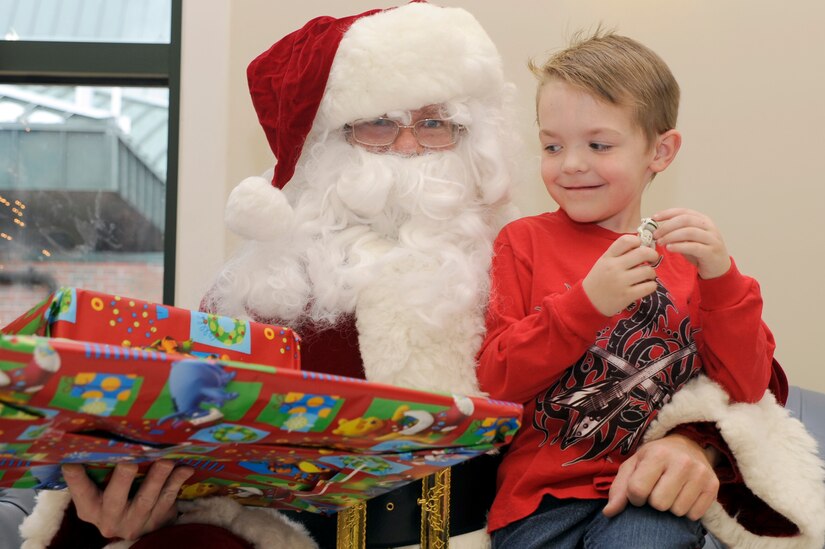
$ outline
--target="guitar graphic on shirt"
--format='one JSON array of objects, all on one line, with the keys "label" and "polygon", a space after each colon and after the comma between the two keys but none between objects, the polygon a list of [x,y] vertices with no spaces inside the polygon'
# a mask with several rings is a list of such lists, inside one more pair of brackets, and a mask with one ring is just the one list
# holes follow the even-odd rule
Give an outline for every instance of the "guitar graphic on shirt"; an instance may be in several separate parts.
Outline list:
[{"label": "guitar graphic on shirt", "polygon": [[[654,361],[644,368],[640,369],[621,380],[608,379],[586,387],[576,387],[549,400],[551,404],[577,411],[578,419],[573,427],[574,434],[566,438],[565,443],[570,444],[589,437],[624,408],[629,400],[630,393],[634,388],[648,380],[672,364],[696,352],[695,342],[690,345]],[[607,353],[602,349],[594,346],[590,349],[593,353],[604,357]],[[610,358],[622,360],[610,354]],[[608,362],[615,363],[614,359]]]}]

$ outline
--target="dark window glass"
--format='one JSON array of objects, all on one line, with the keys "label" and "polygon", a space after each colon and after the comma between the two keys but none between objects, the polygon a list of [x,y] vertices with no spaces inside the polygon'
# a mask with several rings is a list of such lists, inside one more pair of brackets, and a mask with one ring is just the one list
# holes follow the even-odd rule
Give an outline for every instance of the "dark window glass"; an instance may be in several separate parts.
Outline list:
[{"label": "dark window glass", "polygon": [[8,323],[59,286],[74,286],[159,302],[174,303],[174,283],[177,126],[181,0],[0,0],[0,327]]}]

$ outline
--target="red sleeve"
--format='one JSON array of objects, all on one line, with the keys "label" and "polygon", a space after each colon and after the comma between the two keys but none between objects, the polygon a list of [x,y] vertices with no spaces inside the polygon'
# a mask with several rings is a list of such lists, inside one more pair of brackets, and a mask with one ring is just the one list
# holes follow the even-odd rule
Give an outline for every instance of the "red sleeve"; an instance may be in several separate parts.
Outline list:
[{"label": "red sleeve", "polygon": [[775,344],[773,336],[762,320],[762,299],[759,285],[755,280],[740,273],[733,261],[726,275],[708,280],[698,279],[696,290],[698,294],[698,318],[701,329],[696,335],[704,371],[709,377],[724,387],[735,402],[755,402],[761,399],[771,380]]},{"label": "red sleeve", "polygon": [[[210,524],[191,523],[187,524],[165,526],[144,535],[131,546],[135,549],[176,549],[182,547],[195,547],[206,548],[219,547],[223,549],[253,549],[253,545],[236,535],[228,529]],[[70,503],[66,510],[58,532],[48,545],[48,549],[75,549],[79,547],[86,549],[100,549],[113,542],[121,540],[114,538],[107,539],[101,536],[97,528],[93,525],[80,520],[77,516],[74,505]]]},{"label": "red sleeve", "polygon": [[737,466],[735,458],[716,427],[714,423],[704,422],[700,423],[682,424],[671,430],[668,434],[679,434],[692,440],[703,448],[713,447],[719,452],[720,460],[713,469],[719,479],[720,483],[742,482],[742,478]]},{"label": "red sleeve", "polygon": [[531,311],[530,294],[532,286],[532,267],[523,257],[517,257],[505,230],[495,242],[491,274],[491,295],[486,316],[487,334],[481,348],[477,372],[481,388],[494,398],[516,402],[525,402],[535,396],[537,387],[549,387],[570,365],[575,363],[593,342],[593,335],[605,322],[605,317],[593,306],[579,282],[563,294],[546,295],[539,306]]},{"label": "red sleeve", "polygon": [[102,536],[96,526],[90,523],[85,522],[78,518],[75,507],[73,503],[69,503],[68,507],[62,517],[62,521],[57,532],[48,545],[48,549],[74,549],[81,546],[85,549],[94,549],[103,548],[115,539],[107,539]]}]

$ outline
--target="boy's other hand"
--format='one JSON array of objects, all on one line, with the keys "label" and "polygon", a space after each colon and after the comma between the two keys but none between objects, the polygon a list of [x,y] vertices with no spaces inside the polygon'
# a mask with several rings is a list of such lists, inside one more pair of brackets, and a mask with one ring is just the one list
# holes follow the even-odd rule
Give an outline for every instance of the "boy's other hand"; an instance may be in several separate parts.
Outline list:
[{"label": "boy's other hand", "polygon": [[659,227],[653,235],[657,243],[664,246],[669,250],[681,254],[698,269],[699,276],[704,279],[710,279],[719,277],[727,273],[731,266],[731,262],[729,254],[720,232],[711,219],[705,215],[689,209],[673,208],[655,214],[652,219],[658,223]]},{"label": "boy's other hand", "polygon": [[636,506],[647,504],[660,511],[668,511],[678,516],[686,516],[691,520],[699,520],[707,511],[716,498],[720,484],[711,464],[712,456],[693,440],[678,434],[671,434],[663,438],[643,444],[636,453],[622,464],[610,488],[608,502],[602,512],[609,517],[617,515],[625,508],[628,502]]},{"label": "boy's other hand", "polygon": [[616,240],[596,262],[582,283],[584,291],[596,309],[605,316],[613,316],[632,303],[654,292],[656,288],[654,265],[660,257],[656,251],[647,247],[640,247],[641,239],[636,235],[623,235]]},{"label": "boy's other hand", "polygon": [[175,467],[173,462],[162,459],[151,466],[133,499],[129,500],[129,494],[138,470],[137,464],[121,463],[116,466],[105,489],[101,492],[87,475],[81,464],[63,465],[63,475],[67,484],[79,518],[96,526],[104,537],[133,540],[174,520],[177,515],[176,498],[184,482],[193,474],[194,470],[188,467]]}]

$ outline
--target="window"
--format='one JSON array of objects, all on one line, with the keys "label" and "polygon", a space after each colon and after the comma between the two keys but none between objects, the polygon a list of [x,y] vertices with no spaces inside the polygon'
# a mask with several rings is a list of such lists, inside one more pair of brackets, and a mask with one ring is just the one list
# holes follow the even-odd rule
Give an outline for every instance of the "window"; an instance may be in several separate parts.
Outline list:
[{"label": "window", "polygon": [[58,286],[75,286],[172,304],[174,283],[177,140],[181,0],[0,0],[0,65],[0,326],[6,324]]},{"label": "window", "polygon": [[172,12],[170,0],[1,0],[0,5],[1,38],[8,40],[41,41],[151,43],[170,44]]}]

